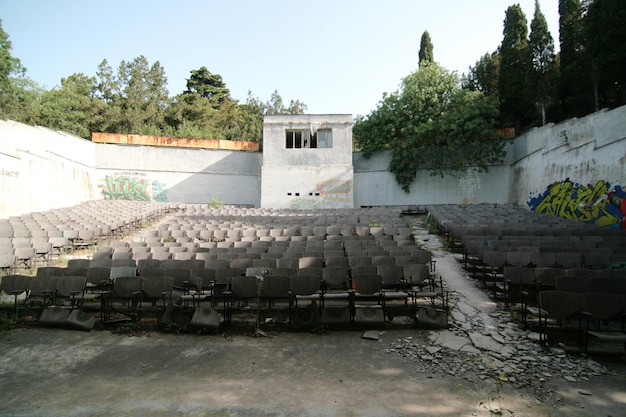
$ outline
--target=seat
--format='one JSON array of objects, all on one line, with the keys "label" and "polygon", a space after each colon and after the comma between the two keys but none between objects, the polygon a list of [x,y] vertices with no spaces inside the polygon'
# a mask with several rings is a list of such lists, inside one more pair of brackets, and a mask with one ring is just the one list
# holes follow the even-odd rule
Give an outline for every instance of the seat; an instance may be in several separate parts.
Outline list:
[{"label": "seat", "polygon": [[0,290],[5,294],[14,296],[14,318],[17,319],[18,317],[18,296],[25,293],[27,299],[30,286],[31,277],[24,275],[8,275],[1,278]]},{"label": "seat", "polygon": [[300,257],[298,260],[298,267],[299,269],[310,268],[321,268],[324,266],[323,259],[322,257],[314,256],[306,256],[304,257]]},{"label": "seat", "polygon": [[37,303],[41,303],[45,306],[51,305],[54,301],[57,285],[57,281],[62,277],[53,275],[43,275],[41,276],[37,276],[31,279],[30,284],[30,290],[28,293],[27,304]]},{"label": "seat", "polygon": [[142,290],[143,282],[143,278],[138,276],[131,276],[127,277],[117,277],[113,282],[111,290],[101,290],[101,300],[102,298],[100,318],[103,324],[111,321],[113,311],[130,318],[132,322],[136,322],[138,318],[138,312],[143,294]]},{"label": "seat", "polygon": [[379,274],[382,278],[382,282],[383,288],[388,289],[399,289],[404,287],[404,267],[393,264],[381,264],[376,267],[378,276]]},{"label": "seat", "polygon": [[265,315],[271,312],[276,313],[287,312],[287,320],[290,325],[291,321],[291,309],[292,305],[291,300],[291,279],[289,276],[267,275],[262,277],[261,288],[261,296],[262,314]]},{"label": "seat", "polygon": [[[334,267],[327,267],[322,269],[322,288],[326,290],[339,290],[343,291],[347,290],[351,287],[349,282],[350,280],[349,268],[340,266],[336,266]],[[305,275],[311,275],[309,274],[302,274]]]},{"label": "seat", "polygon": [[227,323],[231,323],[234,312],[239,311],[255,311],[254,309],[260,308],[260,290],[259,279],[255,276],[233,276],[230,280],[230,287],[228,291],[223,294],[227,300],[226,319]]},{"label": "seat", "polygon": [[21,246],[14,248],[14,253],[16,261],[16,265],[18,268],[21,266],[28,270],[32,270],[36,254],[35,249],[31,246]]},{"label": "seat", "polygon": [[171,301],[174,281],[173,277],[162,275],[160,276],[146,276],[142,277],[142,284],[141,288],[142,294],[140,305],[143,309],[143,302],[150,302],[159,311],[164,311],[168,303]]},{"label": "seat", "polygon": [[114,283],[111,279],[111,268],[107,267],[95,267],[89,267],[86,272],[87,282],[86,286],[88,291],[100,291],[108,288]]},{"label": "seat", "polygon": [[[70,309],[80,308],[83,304],[85,293],[87,280],[86,276],[63,276],[57,280],[56,292],[54,304],[61,305],[71,308]],[[69,306],[64,305],[69,301]]]},{"label": "seat", "polygon": [[624,322],[625,317],[624,308],[622,301],[625,297],[615,294],[608,294],[595,292],[579,294],[580,308],[586,318],[585,329],[586,338],[584,344],[584,350],[587,351],[589,346],[589,341],[614,342],[622,343],[626,351],[626,334]]},{"label": "seat", "polygon": [[343,256],[325,256],[324,261],[324,262],[325,267],[335,267],[333,266],[348,267],[349,265],[349,261],[347,257]]},{"label": "seat", "polygon": [[371,262],[373,266],[388,265],[396,265],[395,261],[395,257],[387,255],[373,255],[375,256],[371,256]]},{"label": "seat", "polygon": [[592,288],[592,278],[588,276],[557,276],[555,279],[555,289],[558,291],[566,291],[574,293],[586,293],[591,292]]},{"label": "seat", "polygon": [[583,260],[581,252],[556,252],[555,255],[555,260],[556,266],[564,269],[573,268],[580,268],[583,264]]},{"label": "seat", "polygon": [[11,274],[16,266],[17,261],[15,256],[12,252],[10,253],[0,253],[0,273],[3,275],[7,275]]},{"label": "seat", "polygon": [[540,342],[543,344],[549,343],[554,336],[555,341],[559,341],[568,336],[574,337],[581,347],[583,347],[584,339],[581,325],[580,304],[578,294],[566,291],[543,291],[539,293],[539,326]]},{"label": "seat", "polygon": [[506,305],[514,305],[520,302],[520,309],[522,322],[526,327],[527,321],[527,310],[528,302],[536,298],[536,287],[534,269],[526,267],[504,267],[505,299]]},{"label": "seat", "polygon": [[383,281],[381,276],[377,274],[363,274],[353,277],[352,281],[353,289],[350,293],[350,301],[351,322],[360,321],[362,317],[366,317],[370,321],[378,315],[378,321],[385,321],[385,314],[383,293]]}]

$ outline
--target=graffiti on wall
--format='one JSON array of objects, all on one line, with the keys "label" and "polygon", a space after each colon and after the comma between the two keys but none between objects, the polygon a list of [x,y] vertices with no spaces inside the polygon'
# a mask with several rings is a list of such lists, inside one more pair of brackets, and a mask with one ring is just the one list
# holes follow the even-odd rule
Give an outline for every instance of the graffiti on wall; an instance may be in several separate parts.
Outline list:
[{"label": "graffiti on wall", "polygon": [[167,201],[166,184],[158,181],[145,178],[145,174],[139,173],[121,173],[111,176],[107,175],[99,186],[102,194],[105,200],[123,200],[146,201],[154,200],[157,201]]},{"label": "graffiti on wall", "polygon": [[593,184],[584,185],[572,182],[569,178],[563,181],[553,183],[542,193],[530,198],[527,204],[534,211],[557,216],[576,221],[595,224],[602,227],[620,228],[626,228],[626,193],[620,185],[611,186],[609,182],[601,180]]},{"label": "graffiti on wall", "polygon": [[299,198],[293,199],[290,203],[290,207],[294,209],[311,209],[334,208],[352,208],[352,191],[353,185],[352,180],[345,180],[338,178],[332,178],[317,183],[315,186],[315,197]]}]

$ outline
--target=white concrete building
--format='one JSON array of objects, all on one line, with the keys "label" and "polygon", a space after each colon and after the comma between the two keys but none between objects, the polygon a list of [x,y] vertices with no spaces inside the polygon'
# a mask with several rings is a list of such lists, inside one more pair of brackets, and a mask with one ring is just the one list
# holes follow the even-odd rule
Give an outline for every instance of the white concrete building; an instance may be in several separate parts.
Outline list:
[{"label": "white concrete building", "polygon": [[352,124],[352,115],[306,115],[271,115],[265,117],[263,132],[263,159],[261,179],[261,208],[353,208]]}]

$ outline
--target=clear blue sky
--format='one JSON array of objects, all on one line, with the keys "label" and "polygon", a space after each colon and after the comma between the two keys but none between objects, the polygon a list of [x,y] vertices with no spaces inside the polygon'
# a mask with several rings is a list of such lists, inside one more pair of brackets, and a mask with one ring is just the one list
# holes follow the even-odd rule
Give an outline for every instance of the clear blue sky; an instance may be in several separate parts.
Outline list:
[{"label": "clear blue sky", "polygon": [[[122,60],[130,61],[143,54],[151,65],[158,60],[166,72],[170,97],[184,91],[191,70],[206,66],[212,73],[221,74],[234,99],[245,102],[248,91],[265,102],[276,89],[286,102],[296,98],[308,106],[307,113],[344,113],[365,115],[375,108],[383,93],[397,90],[400,80],[418,67],[418,54],[421,35],[427,29],[433,42],[435,60],[448,69],[463,73],[485,53],[494,51],[501,42],[505,9],[512,4],[520,4],[530,25],[534,11],[534,0],[315,0],[309,1],[287,0],[122,0],[0,0],[0,20],[13,45],[12,55],[20,59],[29,77],[47,88],[58,86],[62,78],[78,72],[94,77],[98,64],[105,58],[115,70]],[[558,0],[539,0],[558,51]]]}]

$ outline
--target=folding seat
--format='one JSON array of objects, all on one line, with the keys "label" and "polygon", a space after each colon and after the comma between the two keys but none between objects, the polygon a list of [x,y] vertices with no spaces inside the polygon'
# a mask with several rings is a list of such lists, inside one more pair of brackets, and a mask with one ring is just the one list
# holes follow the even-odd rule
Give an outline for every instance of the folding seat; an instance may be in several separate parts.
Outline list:
[{"label": "folding seat", "polygon": [[141,289],[142,293],[140,304],[140,307],[144,302],[149,302],[156,306],[158,310],[164,310],[172,298],[172,293],[174,286],[174,281],[172,277],[168,276],[154,276],[150,275],[141,277],[142,281]]},{"label": "folding seat", "polygon": [[31,276],[23,275],[9,275],[2,277],[0,284],[0,290],[5,294],[14,296],[14,318],[18,318],[18,296],[25,293],[27,298],[30,287]]},{"label": "folding seat", "polygon": [[353,256],[348,256],[348,260],[350,267],[354,267],[360,265],[372,265],[372,262],[371,257],[364,255],[357,255]]},{"label": "folding seat", "polygon": [[86,276],[62,276],[57,281],[56,290],[54,299],[54,303],[57,305],[61,304],[65,302],[69,302],[72,309],[82,307],[86,289],[86,284],[87,280]]},{"label": "folding seat", "polygon": [[245,270],[246,268],[254,266],[253,265],[253,259],[251,258],[236,258],[234,259],[230,259],[229,262],[229,267],[232,268],[237,269],[241,269]]},{"label": "folding seat", "polygon": [[34,261],[36,254],[35,249],[31,246],[20,246],[14,248],[14,252],[16,263],[16,268],[22,266],[26,269],[31,270],[34,265]]},{"label": "folding seat", "polygon": [[64,276],[85,276],[87,275],[88,267],[82,266],[68,266],[64,268],[61,268],[61,275]]},{"label": "folding seat", "polygon": [[62,276],[48,275],[43,275],[41,276],[37,276],[31,279],[29,291],[27,294],[27,298],[26,303],[30,304],[36,302],[42,302],[44,306],[51,305],[53,302],[56,294],[57,282]]},{"label": "folding seat", "polygon": [[299,257],[294,257],[292,258],[280,258],[276,259],[276,267],[281,268],[291,268],[298,269],[299,267]]},{"label": "folding seat", "polygon": [[396,289],[401,288],[405,285],[403,284],[404,276],[404,267],[393,264],[382,264],[377,266],[376,265],[377,272],[382,278],[382,282],[383,288],[388,289]]},{"label": "folding seat", "polygon": [[37,268],[36,275],[37,276],[53,275],[54,276],[62,276],[64,273],[64,269],[66,268],[58,267],[47,266],[45,267],[41,267]]},{"label": "folding seat", "polygon": [[347,257],[343,256],[325,256],[324,259],[324,266],[327,267],[339,266],[344,267],[349,267],[349,261]]},{"label": "folding seat", "polygon": [[387,255],[373,255],[375,256],[371,256],[371,262],[373,266],[386,265],[396,265],[394,257]]},{"label": "folding seat", "polygon": [[562,252],[560,253],[555,253],[555,262],[558,267],[563,268],[580,268],[583,262],[582,255],[580,252]]},{"label": "folding seat", "polygon": [[557,276],[555,279],[555,287],[556,291],[578,293],[582,293],[591,292],[592,288],[592,278],[589,276]]},{"label": "folding seat", "polygon": [[534,253],[530,253],[530,262],[532,266],[537,267],[544,267],[551,268],[556,267],[556,257],[554,252],[545,252],[539,251]]},{"label": "folding seat", "polygon": [[588,350],[589,341],[614,342],[618,342],[626,347],[626,333],[624,327],[624,312],[623,301],[626,301],[626,297],[616,294],[611,294],[593,292],[579,294],[580,309],[584,314],[586,321],[585,327],[584,351]]},{"label": "folding seat", "polygon": [[110,320],[113,310],[130,317],[133,322],[137,321],[138,315],[138,311],[143,295],[142,289],[143,285],[143,277],[137,276],[129,276],[127,277],[117,277],[113,283],[112,288],[101,293],[102,300],[100,317],[103,324]]}]

